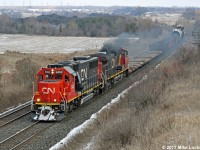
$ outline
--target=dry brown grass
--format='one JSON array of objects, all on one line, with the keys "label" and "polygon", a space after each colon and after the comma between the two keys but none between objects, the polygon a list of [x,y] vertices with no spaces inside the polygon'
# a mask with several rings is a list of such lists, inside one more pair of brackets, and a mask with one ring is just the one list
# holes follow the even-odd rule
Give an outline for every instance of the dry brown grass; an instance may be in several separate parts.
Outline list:
[{"label": "dry brown grass", "polygon": [[150,149],[160,149],[162,145],[174,145],[179,146],[177,145],[188,146],[196,146],[200,144],[200,129],[199,131],[200,123],[200,113],[199,109],[200,103],[200,92],[199,94],[200,89],[199,85],[200,81],[199,68],[200,66],[199,61],[197,62],[194,61],[192,64],[186,64],[185,66],[187,77],[180,79],[168,87],[160,100],[165,104],[161,104],[159,108],[155,109],[152,114],[152,118],[157,118],[161,116],[167,119],[165,111],[163,111],[163,106],[168,106],[167,111],[169,114],[168,118],[172,120],[171,127],[169,131],[159,134],[153,139],[153,144]]},{"label": "dry brown grass", "polygon": [[[175,55],[162,65],[161,66],[162,70],[164,66],[164,76],[169,80],[171,80],[170,84],[168,84],[159,99],[159,103],[153,107],[149,113],[149,120],[146,125],[146,129],[150,131],[147,135],[143,134],[143,135],[138,142],[133,139],[131,146],[125,147],[128,149],[145,149],[158,150],[162,149],[162,146],[196,146],[200,144],[199,139],[200,134],[199,129],[200,117],[198,108],[200,103],[198,99],[200,95],[198,91],[200,90],[199,83],[199,71],[200,63],[197,56],[196,57],[195,52],[191,52],[191,49],[183,47]],[[144,143],[142,142],[145,137],[151,138]]]},{"label": "dry brown grass", "polygon": [[154,150],[158,150],[162,149],[162,146],[196,146],[200,143],[199,138],[200,140],[200,109],[199,111],[200,102],[199,97],[200,85],[199,87],[200,79],[200,62],[195,52],[188,51],[191,49],[183,47],[173,56],[164,62],[155,70],[150,73],[147,79],[137,86],[132,88],[119,102],[114,104],[111,108],[103,111],[99,114],[92,124],[68,142],[63,149],[88,149],[97,150],[118,149]]},{"label": "dry brown grass", "polygon": [[0,108],[0,112],[4,111],[7,107],[15,106],[19,104],[27,101],[31,99],[32,95],[32,84],[35,80],[35,76],[37,72],[41,67],[45,67],[48,63],[49,64],[55,63],[63,60],[67,60],[71,59],[75,56],[84,55],[95,52],[95,50],[87,50],[89,51],[72,52],[74,53],[66,54],[61,54],[57,53],[49,54],[26,54],[13,51],[8,51],[7,50],[5,54],[0,55]]}]

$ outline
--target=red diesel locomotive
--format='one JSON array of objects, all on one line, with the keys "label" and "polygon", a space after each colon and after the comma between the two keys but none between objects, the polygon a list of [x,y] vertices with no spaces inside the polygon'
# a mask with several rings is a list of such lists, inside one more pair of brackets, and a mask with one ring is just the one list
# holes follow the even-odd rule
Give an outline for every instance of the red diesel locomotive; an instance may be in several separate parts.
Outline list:
[{"label": "red diesel locomotive", "polygon": [[116,82],[124,77],[128,76],[128,52],[126,49],[120,48],[114,51],[109,50],[109,49],[105,47],[98,53],[92,54],[88,56],[74,57],[73,60],[66,61],[60,62],[56,64],[48,65],[47,68],[43,68],[36,74],[37,89],[33,97],[31,105],[31,118],[34,120],[52,121],[61,120],[69,112],[78,107],[85,102],[92,98],[96,95],[100,94],[108,88],[112,87]]}]

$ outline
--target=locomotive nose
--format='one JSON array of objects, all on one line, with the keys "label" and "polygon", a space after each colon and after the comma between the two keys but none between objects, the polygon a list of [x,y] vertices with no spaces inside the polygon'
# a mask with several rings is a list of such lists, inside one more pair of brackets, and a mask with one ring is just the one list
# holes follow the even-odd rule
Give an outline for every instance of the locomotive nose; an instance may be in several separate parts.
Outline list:
[{"label": "locomotive nose", "polygon": [[61,82],[59,81],[55,82],[42,82],[38,84],[39,89],[38,90],[38,95],[35,95],[35,101],[34,105],[38,107],[34,107],[36,111],[32,113],[32,116],[33,120],[48,121],[56,121],[58,116],[60,115],[60,110],[61,94]]},{"label": "locomotive nose", "polygon": [[58,103],[60,102],[60,98],[61,86],[60,82],[46,83],[44,82],[39,84],[39,88],[40,98],[39,96],[40,102],[49,103]]}]

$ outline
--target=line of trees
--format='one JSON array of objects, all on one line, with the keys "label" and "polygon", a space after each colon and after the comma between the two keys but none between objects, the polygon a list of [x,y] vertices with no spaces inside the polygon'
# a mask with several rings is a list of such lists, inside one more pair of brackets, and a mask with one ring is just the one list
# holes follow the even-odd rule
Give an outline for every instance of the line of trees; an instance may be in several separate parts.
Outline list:
[{"label": "line of trees", "polygon": [[[122,33],[126,32],[133,33],[138,31],[142,26],[143,30],[149,30],[153,26],[153,22],[150,20],[137,19],[134,17],[111,16],[104,16],[80,18],[74,17],[68,18],[70,17],[60,16],[53,14],[55,15],[49,15],[36,17],[16,19],[10,17],[6,15],[0,15],[0,33],[21,34],[29,34],[57,36],[80,36],[103,37],[116,36]],[[143,24],[143,26],[140,25]]]},{"label": "line of trees", "polygon": [[200,9],[198,8],[194,8],[190,7],[192,8],[186,8],[183,14],[183,17],[187,18],[185,19],[195,20],[195,23],[198,27],[200,24]]}]

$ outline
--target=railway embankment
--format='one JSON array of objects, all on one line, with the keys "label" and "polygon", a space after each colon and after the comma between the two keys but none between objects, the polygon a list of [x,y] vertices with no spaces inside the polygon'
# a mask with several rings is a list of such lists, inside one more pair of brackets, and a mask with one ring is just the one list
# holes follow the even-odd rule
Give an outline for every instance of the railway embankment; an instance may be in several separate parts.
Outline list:
[{"label": "railway embankment", "polygon": [[102,110],[94,116],[92,117],[92,121],[86,126],[77,128],[76,133],[69,133],[67,140],[62,142],[60,149],[123,149],[121,148],[130,149],[150,149],[154,150],[167,149],[177,149],[190,148],[197,149],[200,144],[199,140],[200,136],[199,123],[200,125],[200,113],[199,109],[200,103],[199,99],[200,95],[199,93],[200,89],[199,82],[200,84],[200,60],[195,50],[189,47],[182,47],[180,50],[157,66],[148,74],[142,82],[138,82],[137,86],[133,86],[126,92],[119,96],[117,102]]}]

